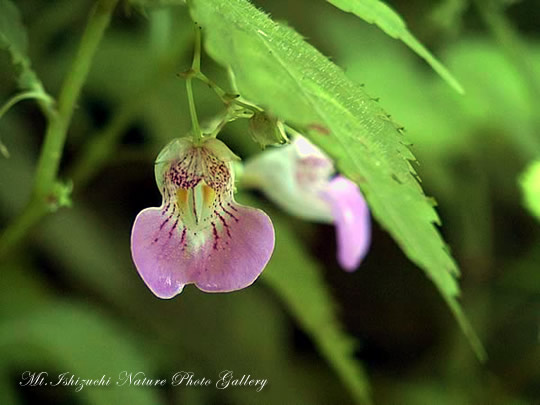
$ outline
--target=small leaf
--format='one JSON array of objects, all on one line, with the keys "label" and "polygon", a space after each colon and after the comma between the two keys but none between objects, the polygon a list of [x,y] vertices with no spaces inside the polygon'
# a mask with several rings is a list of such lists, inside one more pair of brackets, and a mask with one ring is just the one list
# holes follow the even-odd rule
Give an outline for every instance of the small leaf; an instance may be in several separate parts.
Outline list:
[{"label": "small leaf", "polygon": [[520,184],[523,192],[524,204],[530,212],[533,215],[540,220],[540,159],[530,164],[520,178]]},{"label": "small leaf", "polygon": [[369,23],[376,25],[387,34],[393,38],[401,40],[411,49],[421,57],[452,87],[458,92],[463,94],[464,90],[460,84],[455,78],[414,36],[408,29],[405,23],[398,13],[383,2],[379,0],[326,0],[331,4],[344,11],[355,15]]},{"label": "small leaf", "polygon": [[246,0],[192,0],[190,4],[193,17],[202,27],[208,53],[217,61],[232,70],[241,96],[260,106],[291,126],[301,129],[310,140],[333,158],[339,171],[359,185],[370,206],[374,217],[394,238],[409,258],[421,268],[437,287],[469,339],[479,358],[484,358],[483,349],[461,310],[458,302],[459,288],[455,278],[460,273],[434,224],[439,224],[439,219],[429,199],[424,195],[410,161],[414,159],[396,125],[374,100],[364,92],[363,88],[350,81],[340,69],[303,40],[301,36],[290,28],[276,23]]},{"label": "small leaf", "polygon": [[49,209],[50,208],[53,212],[63,207],[72,207],[72,202],[71,196],[73,189],[73,182],[69,181],[65,183],[64,182],[56,181],[53,187],[50,205]]}]

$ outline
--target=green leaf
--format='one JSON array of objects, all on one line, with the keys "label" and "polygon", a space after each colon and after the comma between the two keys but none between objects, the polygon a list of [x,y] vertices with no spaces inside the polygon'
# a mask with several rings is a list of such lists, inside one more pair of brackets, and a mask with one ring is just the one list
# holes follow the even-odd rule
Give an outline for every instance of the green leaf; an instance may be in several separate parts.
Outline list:
[{"label": "green leaf", "polygon": [[[322,276],[322,270],[312,258],[308,256],[289,225],[283,217],[265,208],[265,211],[270,212],[276,232],[276,248],[272,258],[262,276],[262,280],[271,286],[284,302],[303,329],[311,336],[321,353],[349,389],[354,398],[361,404],[371,404],[370,385],[365,371],[361,363],[354,358],[355,341],[345,333],[337,315],[336,306],[326,283]],[[257,202],[242,195],[241,200],[249,205],[256,206]]]},{"label": "green leaf", "polygon": [[410,259],[425,271],[427,275],[435,284],[448,304],[479,357],[484,358],[483,349],[461,310],[457,299],[459,288],[455,279],[459,272],[435,226],[439,219],[428,198],[424,195],[410,161],[414,159],[396,125],[374,100],[369,97],[360,86],[350,81],[341,70],[306,42],[292,29],[276,23],[246,0],[192,0],[190,4],[193,17],[202,27],[207,51],[215,60],[231,69],[240,93],[245,98],[262,106],[272,114],[301,130],[317,145],[333,158],[339,170],[359,185],[368,201],[374,217],[394,238]]},{"label": "green leaf", "polygon": [[[140,370],[152,376],[152,371],[144,359],[144,352],[139,349],[127,331],[121,329],[101,315],[83,306],[56,302],[41,307],[33,311],[22,313],[0,324],[0,355],[3,360],[0,370],[12,364],[37,368],[52,365],[62,372],[67,371],[76,377],[98,379],[104,374],[111,378],[111,385],[104,387],[85,387],[75,395],[84,397],[85,403],[98,404],[120,403],[138,405],[147,405],[160,403],[159,397],[154,389],[134,386],[115,386],[119,373],[125,370],[135,373]],[[58,377],[49,371],[49,378],[54,382],[58,382]],[[75,392],[75,387],[67,387]]]},{"label": "green leaf", "polygon": [[398,13],[383,2],[378,0],[326,0],[331,4],[344,11],[355,15],[369,23],[376,25],[387,34],[393,38],[401,40],[411,49],[427,62],[442,78],[459,93],[464,94],[463,88],[450,72],[431,54],[429,50],[420,43],[408,29],[405,23]]},{"label": "green leaf", "polygon": [[27,54],[28,42],[26,31],[22,23],[20,14],[16,6],[9,0],[0,0],[0,49],[6,49],[11,55],[13,64],[19,66],[20,70],[19,77],[19,86],[24,89],[28,89],[45,93],[42,85],[34,72],[31,68],[30,60]]},{"label": "green leaf", "polygon": [[530,164],[520,178],[520,184],[522,189],[525,205],[531,213],[531,214],[540,219],[540,159]]}]

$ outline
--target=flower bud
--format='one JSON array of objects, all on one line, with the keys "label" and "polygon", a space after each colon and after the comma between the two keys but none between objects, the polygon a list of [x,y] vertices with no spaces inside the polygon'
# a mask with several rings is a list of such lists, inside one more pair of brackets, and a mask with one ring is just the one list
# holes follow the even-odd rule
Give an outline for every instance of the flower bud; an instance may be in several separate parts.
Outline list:
[{"label": "flower bud", "polygon": [[275,118],[273,118],[263,112],[256,112],[249,121],[249,132],[254,141],[259,144],[262,149],[269,145],[283,144],[287,142],[287,137],[284,130],[282,122]]}]

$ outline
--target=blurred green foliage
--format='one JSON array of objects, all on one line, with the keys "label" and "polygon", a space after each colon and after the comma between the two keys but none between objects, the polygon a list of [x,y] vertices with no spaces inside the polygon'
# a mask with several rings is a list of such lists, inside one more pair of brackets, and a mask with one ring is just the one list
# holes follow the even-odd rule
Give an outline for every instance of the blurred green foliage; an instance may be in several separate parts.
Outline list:
[{"label": "blurred green foliage", "polygon": [[[0,266],[0,402],[8,404],[156,404],[351,403],[354,399],[334,372],[350,359],[352,366],[344,372],[366,392],[363,368],[368,375],[375,404],[528,404],[540,400],[540,236],[538,223],[523,206],[518,178],[531,161],[540,158],[539,115],[540,58],[538,6],[527,0],[485,17],[484,2],[417,0],[387,2],[406,19],[409,29],[446,65],[467,92],[459,96],[407,47],[375,28],[321,1],[262,0],[254,2],[297,30],[345,70],[346,76],[364,87],[405,130],[405,139],[412,144],[424,190],[436,198],[445,236],[462,270],[462,303],[486,345],[490,361],[480,365],[432,286],[408,263],[388,235],[376,226],[370,255],[355,274],[345,274],[336,266],[333,229],[302,223],[272,209],[278,240],[276,253],[260,281],[247,290],[215,296],[190,288],[172,301],[157,300],[143,285],[130,259],[129,237],[132,220],[140,209],[160,203],[152,172],[155,155],[171,138],[187,133],[190,125],[183,81],[175,75],[190,66],[192,41],[191,23],[185,6],[141,3],[119,7],[99,48],[70,126],[61,169],[62,178],[73,181],[73,206],[47,216]],[[28,1],[16,2],[28,32],[28,52],[32,66],[49,93],[56,94],[73,59],[92,1]],[[27,101],[14,106],[0,121],[1,138],[12,157],[0,159],[0,226],[2,230],[28,201],[45,123],[40,107]],[[67,371],[88,379],[125,370],[143,371],[151,378],[170,378],[175,371],[188,370],[214,379],[223,369],[270,380],[262,392],[241,388],[222,390],[183,387],[145,388],[138,387],[86,388],[79,394],[71,387],[20,387],[21,375],[25,370],[48,371],[52,376]],[[249,135],[246,121],[227,126],[222,139],[243,158],[259,151]],[[7,52],[0,53],[0,105],[18,93],[17,73]],[[210,121],[223,107],[207,87],[195,83],[197,107],[203,121]],[[334,353],[334,344],[327,345],[329,363],[324,361],[325,337],[334,341],[332,331],[317,323],[325,319],[360,342],[356,347],[339,335],[343,350]],[[204,55],[204,72],[227,89],[227,73]],[[323,284],[313,298],[304,292],[304,283]],[[330,302],[301,310],[300,301]],[[269,286],[282,283],[281,295]],[[507,38],[520,45],[509,50]],[[351,362],[351,353],[365,365]],[[314,325],[301,323],[314,318]]]},{"label": "blurred green foliage", "polygon": [[524,198],[524,204],[530,211],[534,215],[540,220],[540,161],[535,161],[528,167],[522,175],[520,181],[523,190]]}]

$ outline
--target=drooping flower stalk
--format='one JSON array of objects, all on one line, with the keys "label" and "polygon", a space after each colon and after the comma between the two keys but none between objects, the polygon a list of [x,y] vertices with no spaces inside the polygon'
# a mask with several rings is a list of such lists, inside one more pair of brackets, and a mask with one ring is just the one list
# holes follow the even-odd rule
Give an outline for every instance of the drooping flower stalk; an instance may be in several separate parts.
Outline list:
[{"label": "drooping flower stalk", "polygon": [[200,72],[201,46],[201,36],[199,27],[196,23],[194,27],[195,35],[194,51],[191,69],[186,74],[186,89],[190,114],[192,122],[192,133],[194,142],[198,144],[202,139],[202,134],[199,123],[194,100],[192,85],[193,76]]}]

